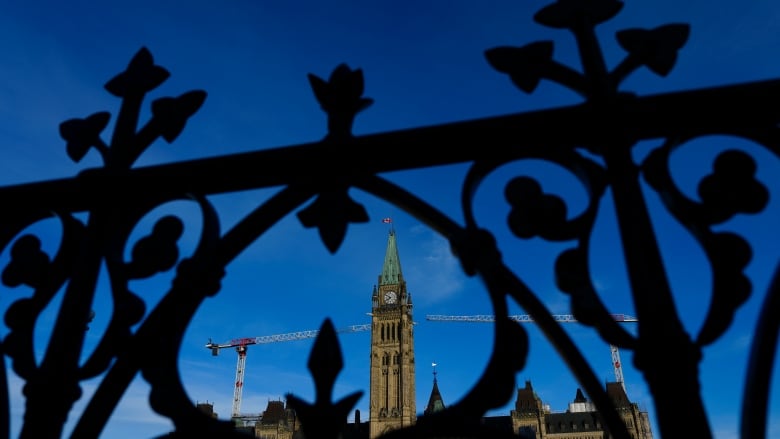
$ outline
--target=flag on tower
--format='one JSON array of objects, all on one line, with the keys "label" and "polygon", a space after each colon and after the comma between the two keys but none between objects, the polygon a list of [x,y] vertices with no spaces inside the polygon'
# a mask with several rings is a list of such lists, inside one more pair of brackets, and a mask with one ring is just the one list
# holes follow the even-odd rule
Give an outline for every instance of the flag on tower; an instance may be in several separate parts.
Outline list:
[{"label": "flag on tower", "polygon": [[382,221],[384,223],[392,223],[392,219],[389,217],[385,217],[387,218],[383,218]]}]

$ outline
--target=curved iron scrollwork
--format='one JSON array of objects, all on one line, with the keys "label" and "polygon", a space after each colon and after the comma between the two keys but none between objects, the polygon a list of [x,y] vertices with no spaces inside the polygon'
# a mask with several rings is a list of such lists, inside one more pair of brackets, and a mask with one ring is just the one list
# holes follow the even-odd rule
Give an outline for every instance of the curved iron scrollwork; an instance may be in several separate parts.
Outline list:
[{"label": "curved iron scrollwork", "polygon": [[[505,201],[512,207],[506,224],[517,237],[573,243],[558,256],[555,266],[557,285],[568,295],[575,318],[596,329],[606,342],[632,351],[653,395],[662,437],[713,437],[697,380],[702,347],[719,340],[752,290],[744,270],[752,254],[749,244],[737,234],[715,231],[714,226],[740,213],[757,214],[766,207],[770,192],[755,176],[756,163],[746,152],[726,151],[715,160],[712,174],[700,181],[698,202],[683,194],[671,177],[670,156],[687,142],[708,134],[726,134],[746,138],[780,157],[779,111],[760,108],[780,97],[780,82],[775,81],[647,97],[621,91],[618,85],[640,66],[662,76],[670,72],[690,30],[684,23],[617,32],[617,41],[629,54],[612,70],[607,69],[594,28],[621,11],[619,0],[557,0],[534,16],[539,24],[573,32],[584,68],[582,74],[553,60],[553,42],[543,41],[520,47],[499,47],[485,51],[487,62],[527,93],[545,78],[580,93],[585,103],[571,107],[357,137],[351,133],[354,117],[373,102],[364,93],[363,72],[340,64],[327,80],[308,75],[315,96],[328,117],[328,135],[311,144],[132,170],[133,163],[158,137],[172,143],[206,99],[206,92],[196,91],[152,101],[150,121],[138,128],[144,98],[169,77],[144,47],[104,88],[123,100],[110,142],[101,139],[112,115],[103,111],[59,125],[69,158],[78,162],[94,147],[105,165],[71,179],[0,188],[0,202],[13,207],[0,222],[0,249],[9,249],[12,258],[1,274],[4,286],[30,286],[33,296],[14,301],[4,317],[10,331],[0,346],[16,374],[25,380],[26,409],[21,438],[59,438],[74,403],[81,397],[81,381],[106,373],[75,427],[71,437],[98,437],[133,378],[139,373],[151,386],[150,406],[176,425],[169,437],[242,437],[229,422],[213,419],[200,412],[187,397],[177,369],[177,355],[185,330],[204,299],[218,293],[227,264],[282,218],[294,212],[304,227],[316,227],[325,246],[334,254],[346,238],[349,224],[369,221],[368,211],[347,193],[355,187],[401,208],[447,238],[467,275],[481,277],[497,316],[493,351],[484,373],[468,394],[439,414],[421,418],[416,425],[388,433],[386,437],[500,437],[479,421],[488,410],[506,405],[515,390],[515,375],[524,367],[528,351],[527,333],[507,316],[510,300],[527,310],[570,367],[604,417],[613,438],[629,438],[628,432],[587,361],[531,289],[505,264],[493,233],[479,225],[472,209],[477,188],[500,167],[519,160],[538,159],[558,165],[576,177],[588,193],[588,206],[576,217],[568,218],[566,203],[529,176],[516,176],[505,186]],[[639,179],[659,194],[665,207],[705,250],[714,276],[712,297],[704,324],[694,339],[688,336],[678,316]],[[616,324],[598,295],[590,273],[588,256],[595,219],[606,193],[612,195],[640,329],[635,337]],[[334,329],[326,318],[308,363],[318,391],[312,404],[290,394],[289,399],[303,421],[306,437],[336,438],[359,393],[332,403],[330,394],[343,362]],[[752,350],[742,415],[742,436],[764,438],[770,377],[780,321],[780,281],[774,280],[767,294]],[[377,175],[381,172],[428,167],[452,163],[471,163],[462,188],[463,226],[426,201]],[[189,257],[181,257],[178,245],[184,222],[176,216],[161,217],[149,235],[137,241],[125,261],[130,232],[153,208],[178,199],[197,204],[203,224],[198,246]],[[282,189],[223,234],[208,195],[277,185]],[[79,362],[101,266],[107,270],[114,304],[109,325],[92,356]],[[65,291],[49,346],[40,362],[33,356],[33,331],[42,312],[61,288]],[[143,298],[130,289],[129,281],[176,269],[175,281],[160,302],[147,312]],[[23,231],[30,225],[53,214],[61,222],[61,240],[54,256],[41,249],[41,238]],[[436,158],[412,153],[423,144],[479,140],[479,150],[452,151]],[[660,138],[666,140],[637,165],[630,152],[639,141]],[[7,370],[1,370],[5,406],[0,412],[4,426],[9,424]],[[204,182],[201,176],[214,169],[228,169],[231,177]],[[379,160],[371,153],[391,143],[400,153]],[[676,116],[700,112],[699,122]],[[331,163],[327,176],[314,164]]]}]

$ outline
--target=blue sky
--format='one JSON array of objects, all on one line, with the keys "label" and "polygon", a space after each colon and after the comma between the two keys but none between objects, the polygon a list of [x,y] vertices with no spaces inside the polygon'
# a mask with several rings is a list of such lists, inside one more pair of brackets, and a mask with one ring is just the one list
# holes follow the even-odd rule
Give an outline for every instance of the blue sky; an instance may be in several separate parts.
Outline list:
[{"label": "blue sky", "polygon": [[[57,129],[61,122],[101,111],[118,112],[119,101],[103,89],[105,82],[124,69],[137,50],[145,46],[172,76],[148,97],[175,96],[197,88],[209,92],[205,103],[173,145],[158,141],[138,160],[137,167],[315,141],[325,135],[325,118],[311,92],[306,74],[327,78],[340,62],[364,70],[366,95],[376,103],[357,117],[354,133],[364,134],[580,103],[578,95],[546,81],[528,96],[486,63],[484,50],[550,39],[555,42],[555,59],[579,70],[576,47],[570,34],[538,26],[531,16],[549,1],[527,0],[396,2],[276,2],[256,0],[166,2],[142,0],[45,2],[6,2],[0,9],[0,51],[5,59],[0,72],[0,184],[7,185],[70,176],[101,163],[94,150],[78,163],[70,161]],[[372,222],[352,227],[337,255],[330,255],[311,229],[304,229],[294,216],[285,219],[230,264],[220,294],[208,300],[194,318],[179,356],[182,376],[192,402],[212,402],[220,417],[229,418],[237,355],[228,350],[213,358],[204,346],[209,337],[216,341],[317,329],[327,316],[339,327],[370,322],[371,291],[381,269],[389,229],[380,218],[393,217],[403,271],[415,302],[418,411],[422,411],[432,386],[431,362],[437,362],[439,385],[446,404],[455,402],[476,382],[487,359],[492,332],[487,324],[426,322],[426,314],[472,315],[492,313],[481,283],[462,274],[445,241],[399,209],[354,190],[351,195],[366,207]],[[609,67],[624,57],[613,36],[617,30],[682,22],[691,24],[691,35],[671,73],[665,79],[640,69],[622,87],[642,95],[780,77],[780,6],[770,0],[627,1],[621,13],[598,29]],[[779,202],[773,198],[763,215],[738,217],[719,228],[744,233],[754,246],[754,258],[747,270],[755,290],[724,337],[704,351],[701,373],[702,390],[716,439],[736,438],[748,342],[777,256]],[[519,172],[538,176],[546,191],[564,196],[572,215],[583,208],[585,193],[573,177],[543,162],[508,165],[492,175],[478,195],[477,219],[501,239],[504,258],[555,313],[570,313],[564,296],[554,286],[552,264],[562,245],[511,238],[505,226],[507,207],[501,203],[503,183]],[[257,412],[289,391],[311,400],[314,386],[305,365],[313,339],[249,347],[242,412]],[[687,329],[694,334],[704,318],[711,278],[704,256],[682,229],[659,211],[659,200],[648,190],[648,204],[660,213],[653,217],[679,310]],[[593,275],[603,299],[612,312],[635,315],[606,198],[594,236]],[[758,176],[771,190],[780,187],[780,161],[755,145],[733,139],[702,139],[679,151],[674,173],[684,192],[694,198],[698,179],[707,173],[715,152],[729,146],[752,152],[759,162]],[[518,384],[530,379],[538,393],[554,410],[564,410],[579,386],[537,329],[528,325],[532,348],[526,368],[518,374]],[[386,174],[460,222],[459,189],[467,167],[457,164],[429,170]],[[104,436],[114,438],[150,436],[170,430],[170,424],[147,408],[147,385],[139,378],[124,398]],[[369,333],[341,335],[345,366],[335,388],[336,398],[368,387]],[[609,348],[589,329],[572,323],[565,327],[603,381],[613,379]],[[273,189],[214,196],[224,231],[273,193]],[[631,364],[631,352],[621,352],[628,396],[655,416],[648,390]],[[198,222],[194,207],[181,202],[154,213],[177,212],[188,224],[182,243],[184,255],[196,244]],[[152,307],[170,283],[170,273],[130,285]],[[772,383],[770,437],[780,438],[780,389],[776,379]],[[108,320],[106,297],[99,298],[89,340],[94,344]],[[42,355],[52,314],[41,320],[36,347]],[[18,390],[13,402],[13,433],[18,432],[23,406]],[[4,290],[0,302],[3,309],[26,291]],[[42,236],[57,236],[50,224],[39,224]],[[366,420],[369,400],[366,394],[357,405]],[[152,220],[140,224],[135,238],[147,231]],[[637,148],[638,158],[656,143]],[[85,382],[86,396],[97,383]],[[22,384],[12,376],[12,389]],[[431,145],[434,151],[453,146]],[[508,414],[508,407],[492,414]]]}]

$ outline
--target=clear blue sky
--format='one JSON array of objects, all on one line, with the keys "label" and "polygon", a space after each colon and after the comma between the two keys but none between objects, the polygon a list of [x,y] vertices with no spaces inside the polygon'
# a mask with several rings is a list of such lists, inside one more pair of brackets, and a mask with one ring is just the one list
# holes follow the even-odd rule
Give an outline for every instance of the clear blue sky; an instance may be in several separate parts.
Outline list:
[{"label": "clear blue sky", "polygon": [[[348,2],[344,0],[284,2],[262,0],[61,2],[6,2],[0,9],[0,51],[4,59],[0,74],[0,185],[72,176],[101,162],[93,150],[78,164],[69,160],[57,129],[61,122],[105,110],[117,114],[119,101],[102,88],[144,46],[171,75],[146,101],[201,88],[209,93],[205,103],[173,145],[158,141],[139,159],[139,166],[242,152],[317,140],[325,135],[325,119],[308,85],[307,72],[326,78],[340,62],[364,71],[366,93],[376,103],[356,118],[356,135],[580,103],[578,95],[546,81],[531,95],[523,94],[484,60],[484,50],[498,46],[519,46],[548,38],[556,42],[555,59],[579,70],[574,41],[568,33],[545,28],[532,21],[533,13],[551,2],[537,0]],[[222,419],[230,416],[236,355],[230,350],[215,358],[203,347],[209,337],[216,341],[317,329],[327,316],[339,327],[370,322],[371,292],[381,268],[389,228],[380,218],[393,217],[403,271],[415,302],[418,412],[426,405],[432,382],[430,363],[436,361],[440,388],[446,405],[457,401],[476,382],[487,360],[492,333],[489,324],[426,322],[425,314],[491,314],[482,284],[463,275],[446,242],[399,209],[354,190],[351,194],[367,208],[372,222],[352,227],[335,257],[329,254],[312,229],[304,229],[295,217],[287,218],[229,265],[221,293],[207,301],[192,322],[179,358],[186,389],[194,402],[211,402]],[[640,69],[622,87],[641,95],[780,77],[780,5],[773,1],[627,0],[622,12],[598,29],[609,67],[624,57],[613,36],[617,30],[682,22],[691,24],[691,35],[674,69],[665,79]],[[778,257],[780,202],[773,198],[762,216],[737,218],[720,228],[746,233],[754,246],[755,255],[747,271],[753,280],[754,294],[737,315],[733,326],[716,345],[705,348],[700,381],[716,439],[736,438],[747,349],[759,305]],[[501,204],[501,185],[520,170],[540,177],[546,191],[564,195],[573,214],[584,207],[584,192],[571,176],[539,163],[523,163],[500,171],[488,181],[478,200],[478,219],[504,241],[504,257],[554,313],[569,314],[566,299],[554,286],[552,264],[561,245],[511,239],[505,228],[507,208]],[[242,412],[261,412],[269,399],[280,399],[288,391],[311,400],[314,386],[305,365],[313,339],[249,347]],[[689,332],[696,333],[709,301],[710,277],[705,258],[682,229],[660,214],[654,217],[680,313]],[[526,368],[518,374],[518,385],[530,379],[539,396],[555,410],[564,410],[575,395],[577,383],[537,329],[529,325],[531,352]],[[595,237],[592,267],[600,294],[612,312],[634,315],[607,201]],[[682,151],[675,174],[686,193],[694,198],[697,179],[707,173],[714,151],[729,146],[750,150],[760,160],[758,176],[771,190],[780,188],[778,160],[754,145],[720,138],[702,140]],[[387,175],[460,221],[459,190],[465,166],[450,166],[439,169]],[[146,384],[138,379],[122,402],[104,436],[113,438],[148,437],[168,431],[171,424],[148,409]],[[345,366],[335,388],[336,398],[368,387],[369,332],[341,335]],[[614,380],[609,349],[593,332],[573,323],[565,326],[602,380]],[[274,191],[269,190],[214,197],[224,231]],[[631,352],[621,352],[628,396],[655,416],[648,390],[631,364]],[[170,274],[130,285],[152,306],[170,283]],[[186,253],[194,246],[198,226],[192,205],[173,205],[167,211],[180,213],[189,226],[182,243]],[[770,435],[780,439],[780,387],[775,376],[772,386]],[[12,376],[13,434],[18,431],[23,409],[18,378]],[[105,290],[88,341],[94,344],[108,320]],[[42,354],[52,313],[41,320],[37,349]],[[2,310],[25,290],[0,294]],[[368,418],[368,395],[356,407]],[[648,191],[648,204],[658,209],[658,199]],[[87,396],[97,383],[85,382]],[[430,145],[434,152],[452,145]],[[147,232],[145,221],[134,236]],[[492,414],[509,414],[509,406]]]}]

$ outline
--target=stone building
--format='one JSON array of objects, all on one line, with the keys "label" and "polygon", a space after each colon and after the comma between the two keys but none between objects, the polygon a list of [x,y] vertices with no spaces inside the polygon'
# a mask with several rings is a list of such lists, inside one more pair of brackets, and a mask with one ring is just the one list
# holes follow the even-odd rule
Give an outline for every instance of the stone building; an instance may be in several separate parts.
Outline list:
[{"label": "stone building", "polygon": [[[552,412],[542,401],[534,391],[530,381],[526,381],[524,388],[518,388],[515,406],[508,416],[499,416],[485,419],[497,426],[501,425],[524,437],[540,439],[606,439],[610,437],[605,431],[602,418],[592,402],[587,400],[580,389],[576,390],[575,398],[564,412]],[[607,393],[625,424],[631,437],[635,439],[653,439],[647,412],[640,409],[638,404],[630,402],[621,383],[609,381],[606,385]]]},{"label": "stone building", "polygon": [[254,426],[254,433],[255,437],[265,439],[290,439],[302,437],[300,433],[300,424],[294,411],[286,405],[284,401],[269,401],[266,408]]}]

